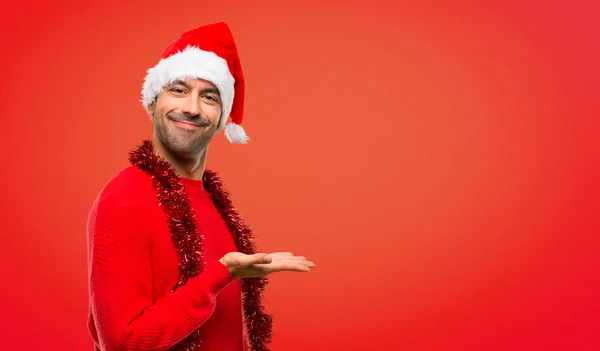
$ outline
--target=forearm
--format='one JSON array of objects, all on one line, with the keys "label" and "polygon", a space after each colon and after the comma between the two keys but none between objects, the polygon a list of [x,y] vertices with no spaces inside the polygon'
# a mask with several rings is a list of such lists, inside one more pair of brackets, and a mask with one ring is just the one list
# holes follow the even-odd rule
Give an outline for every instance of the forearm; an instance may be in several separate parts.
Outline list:
[{"label": "forearm", "polygon": [[92,309],[97,325],[100,342],[104,351],[123,350],[166,350],[178,343],[203,324],[213,314],[217,294],[233,281],[233,277],[225,266],[218,261],[208,265],[200,275],[191,279],[175,291],[153,302],[147,297],[151,295],[150,288],[139,283],[126,274],[98,267],[94,270],[91,279]]}]

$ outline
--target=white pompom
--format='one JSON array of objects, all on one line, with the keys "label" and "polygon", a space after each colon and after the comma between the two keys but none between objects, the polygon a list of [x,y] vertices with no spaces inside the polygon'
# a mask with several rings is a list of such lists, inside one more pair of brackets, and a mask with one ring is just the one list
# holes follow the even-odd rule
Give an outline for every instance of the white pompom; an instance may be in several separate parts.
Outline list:
[{"label": "white pompom", "polygon": [[247,144],[250,140],[242,126],[234,123],[230,123],[226,125],[224,133],[229,142],[235,144]]}]

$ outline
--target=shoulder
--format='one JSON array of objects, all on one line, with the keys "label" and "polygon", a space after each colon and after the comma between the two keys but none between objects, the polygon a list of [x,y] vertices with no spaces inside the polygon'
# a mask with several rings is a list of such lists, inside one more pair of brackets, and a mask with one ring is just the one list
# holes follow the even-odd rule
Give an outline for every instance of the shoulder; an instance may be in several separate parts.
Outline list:
[{"label": "shoulder", "polygon": [[106,184],[100,193],[100,196],[112,194],[125,194],[129,196],[135,193],[146,192],[150,191],[152,188],[152,181],[151,176],[147,173],[134,166],[130,165],[120,171]]},{"label": "shoulder", "polygon": [[143,200],[153,194],[152,180],[150,175],[134,166],[128,166],[117,173],[103,188],[97,196],[96,202],[103,203],[110,202],[114,204],[114,202],[118,203],[120,202],[135,203]]},{"label": "shoulder", "polygon": [[156,194],[152,186],[152,179],[150,175],[134,166],[128,166],[117,173],[102,189],[97,196],[92,206],[90,213],[90,220],[96,218],[99,214],[110,213],[116,216],[136,217],[146,212],[146,208],[157,206]]},{"label": "shoulder", "polygon": [[152,179],[150,175],[134,166],[128,166],[120,171],[105,185],[96,198],[89,212],[87,220],[87,231],[88,249],[97,256],[99,252],[107,248],[113,251],[123,249],[123,256],[132,248],[150,244],[153,225],[160,216],[162,211],[158,204],[156,193],[152,185]]}]

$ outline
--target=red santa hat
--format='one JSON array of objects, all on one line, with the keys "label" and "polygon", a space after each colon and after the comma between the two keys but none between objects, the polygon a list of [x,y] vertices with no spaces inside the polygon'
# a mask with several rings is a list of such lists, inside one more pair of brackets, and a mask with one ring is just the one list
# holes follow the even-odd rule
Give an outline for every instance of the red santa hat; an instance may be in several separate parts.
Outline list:
[{"label": "red santa hat", "polygon": [[[172,44],[165,49],[158,64],[147,71],[142,90],[142,104],[147,109],[155,100],[165,86],[177,80],[188,78],[197,78],[207,80],[214,84],[219,91],[222,104],[222,112],[217,131],[225,130],[225,135],[231,143],[245,144],[250,140],[241,125],[243,117],[244,97],[245,84],[237,48],[230,30],[226,23],[220,22],[199,27],[184,33]],[[226,124],[228,117],[231,117],[231,123]]]}]

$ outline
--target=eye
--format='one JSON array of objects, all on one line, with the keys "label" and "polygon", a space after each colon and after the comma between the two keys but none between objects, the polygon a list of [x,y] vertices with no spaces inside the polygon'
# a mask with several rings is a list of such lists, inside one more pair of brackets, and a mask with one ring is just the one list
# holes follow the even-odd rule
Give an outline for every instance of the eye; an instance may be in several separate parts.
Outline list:
[{"label": "eye", "polygon": [[185,91],[181,88],[172,88],[171,91],[176,93],[179,94],[183,94],[184,92]]},{"label": "eye", "polygon": [[211,95],[204,95],[203,97],[214,102],[219,102],[219,101],[215,96]]}]

